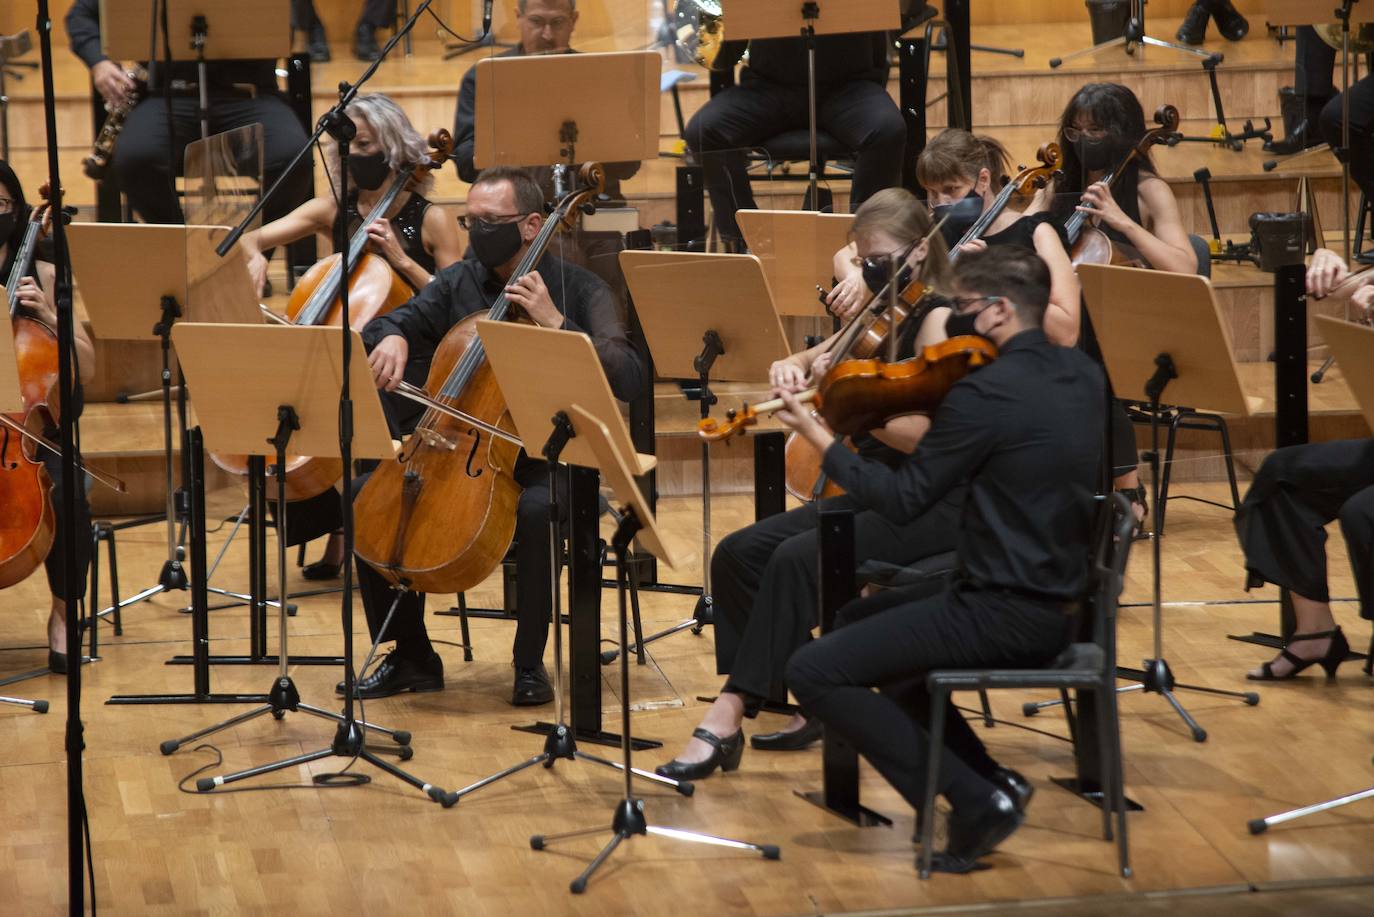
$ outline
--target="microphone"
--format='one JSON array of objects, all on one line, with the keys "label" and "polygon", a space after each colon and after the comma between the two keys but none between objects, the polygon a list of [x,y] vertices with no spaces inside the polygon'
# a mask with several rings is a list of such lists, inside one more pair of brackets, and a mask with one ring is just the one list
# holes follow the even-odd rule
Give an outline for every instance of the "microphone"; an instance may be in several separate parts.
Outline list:
[{"label": "microphone", "polygon": [[493,15],[493,0],[483,0],[483,22],[482,39],[486,39],[490,34]]}]

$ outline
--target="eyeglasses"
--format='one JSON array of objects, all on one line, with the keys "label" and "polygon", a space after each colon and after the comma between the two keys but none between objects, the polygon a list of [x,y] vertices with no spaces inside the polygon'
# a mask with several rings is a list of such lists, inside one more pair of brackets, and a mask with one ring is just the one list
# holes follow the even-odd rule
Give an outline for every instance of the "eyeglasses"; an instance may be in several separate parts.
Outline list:
[{"label": "eyeglasses", "polygon": [[861,268],[868,264],[872,268],[885,267],[889,265],[891,260],[904,258],[917,243],[913,242],[899,247],[889,252],[863,257],[854,256],[848,260],[852,266]]},{"label": "eyeglasses", "polygon": [[12,212],[16,209],[16,203],[13,199],[0,197],[0,214],[8,214]]},{"label": "eyeglasses", "polygon": [[953,297],[949,301],[956,312],[962,313],[966,313],[969,308],[980,303],[992,303],[1004,298],[1000,296],[980,296],[978,297]]},{"label": "eyeglasses", "polygon": [[1070,143],[1074,143],[1084,138],[1096,140],[1105,138],[1109,132],[1105,129],[1098,128],[1090,129],[1082,129],[1075,127],[1069,127],[1064,129],[1064,139]]},{"label": "eyeglasses", "polygon": [[484,229],[507,223],[517,222],[529,216],[531,212],[523,213],[496,215],[489,219],[465,215],[458,217],[457,222],[465,231],[472,231],[480,223]]},{"label": "eyeglasses", "polygon": [[556,31],[560,31],[569,25],[570,21],[569,17],[560,16],[547,19],[535,16],[524,17],[531,27],[538,31],[542,31],[547,28]]}]

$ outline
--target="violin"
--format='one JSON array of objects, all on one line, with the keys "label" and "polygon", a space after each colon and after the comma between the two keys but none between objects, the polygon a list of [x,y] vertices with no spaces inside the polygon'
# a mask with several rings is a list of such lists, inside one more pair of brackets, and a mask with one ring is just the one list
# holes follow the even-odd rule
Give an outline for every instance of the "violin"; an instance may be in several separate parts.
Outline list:
[{"label": "violin", "polygon": [[970,242],[982,239],[1008,205],[1013,196],[1044,188],[1052,178],[1058,174],[1062,158],[1062,153],[1058,143],[1051,141],[1041,146],[1037,152],[1037,159],[1040,164],[1029,168],[1023,167],[1002,189],[989,207],[969,229],[950,251],[950,262],[955,261],[963,247]]},{"label": "violin", "polygon": [[[383,256],[367,251],[369,226],[388,212],[403,191],[443,165],[451,154],[454,142],[448,130],[440,129],[428,138],[432,148],[427,161],[402,168],[352,236],[348,248],[350,271],[348,290],[350,328],[359,331],[374,318],[393,310],[410,299],[414,292],[409,284],[394,271]],[[336,253],[319,260],[302,277],[293,290],[286,309],[290,325],[339,325],[343,305],[339,293],[343,283],[341,254]],[[342,464],[337,458],[288,457],[285,489],[288,502],[309,499],[333,487],[342,475]],[[211,460],[228,473],[243,477],[248,475],[248,456],[210,453]],[[269,467],[269,477],[276,473]]]},{"label": "violin", "polygon": [[[1149,264],[1134,247],[1122,242],[1113,242],[1104,231],[1088,222],[1090,214],[1076,210],[1064,225],[1070,248],[1070,257],[1074,266],[1085,263],[1150,268]],[[1100,179],[1110,190],[1133,161],[1146,154],[1151,146],[1167,143],[1178,134],[1180,116],[1176,107],[1166,103],[1155,112],[1154,120],[1159,126],[1146,131],[1139,142],[1112,171]]]},{"label": "violin", "polygon": [[[356,555],[388,579],[422,592],[464,592],[488,577],[508,551],[514,532],[516,506],[522,489],[512,475],[520,444],[475,326],[479,320],[511,320],[513,309],[503,291],[489,309],[470,314],[448,331],[435,352],[423,390],[404,385],[397,391],[428,406],[415,430],[395,459],[380,463],[354,500]],[[586,163],[580,169],[580,187],[560,200],[510,277],[508,284],[535,270],[555,234],[572,226],[579,211],[586,212],[604,187],[605,173],[600,163]]]},{"label": "violin", "polygon": [[[894,417],[915,413],[930,413],[937,409],[952,386],[973,371],[997,359],[997,347],[980,336],[962,335],[924,347],[916,357],[893,363],[875,359],[850,359],[833,366],[817,386],[798,394],[797,401],[815,404],[827,425],[839,435],[851,436],[881,427]],[[708,417],[698,423],[698,436],[709,441],[725,440],[758,422],[758,418],[786,407],[780,398],[727,411],[724,422]]]}]

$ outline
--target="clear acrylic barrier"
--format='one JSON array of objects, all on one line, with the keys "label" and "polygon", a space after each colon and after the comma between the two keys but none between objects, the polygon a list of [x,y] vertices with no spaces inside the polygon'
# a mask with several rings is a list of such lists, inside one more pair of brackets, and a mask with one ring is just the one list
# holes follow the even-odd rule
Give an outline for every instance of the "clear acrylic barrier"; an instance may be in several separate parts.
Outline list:
[{"label": "clear acrylic barrier", "polygon": [[[186,224],[235,226],[250,211],[262,192],[263,129],[261,124],[254,124],[220,133],[186,146],[184,161],[184,196],[183,209]],[[248,230],[259,228],[253,224]]]}]

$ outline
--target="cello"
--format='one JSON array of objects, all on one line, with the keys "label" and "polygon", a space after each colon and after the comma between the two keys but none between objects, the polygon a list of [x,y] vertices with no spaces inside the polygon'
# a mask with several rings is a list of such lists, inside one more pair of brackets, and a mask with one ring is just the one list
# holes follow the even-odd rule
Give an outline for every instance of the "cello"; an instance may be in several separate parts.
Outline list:
[{"label": "cello", "polygon": [[[1070,248],[1070,259],[1075,268],[1082,263],[1126,266],[1142,268],[1151,267],[1137,250],[1125,243],[1115,242],[1101,229],[1088,223],[1091,214],[1077,209],[1065,223],[1065,232]],[[1156,111],[1154,119],[1159,126],[1148,130],[1117,166],[1099,180],[1111,189],[1134,160],[1146,154],[1151,146],[1167,143],[1178,134],[1180,116],[1176,106],[1165,104]]]},{"label": "cello", "polygon": [[[0,424],[0,589],[25,580],[47,556],[55,536],[55,516],[50,497],[52,482],[43,463],[24,448],[22,431],[31,431],[31,426],[56,419],[54,388],[57,382],[59,353],[56,332],[46,324],[19,311],[18,283],[30,273],[38,240],[48,222],[51,204],[45,203],[33,209],[6,283],[8,311],[18,365],[22,410],[20,414],[2,415],[4,422]],[[45,183],[40,192],[46,202],[50,189]]]},{"label": "cello", "polygon": [[[487,578],[505,555],[513,538],[517,503],[522,489],[512,476],[520,445],[476,328],[477,320],[511,320],[512,306],[503,291],[488,309],[471,313],[447,332],[436,351],[422,394],[403,386],[398,391],[429,406],[416,428],[394,460],[382,461],[353,502],[356,525],[355,554],[387,579],[421,592],[465,592]],[[562,197],[508,279],[508,284],[536,269],[555,233],[570,227],[576,212],[586,207],[604,187],[604,170],[598,162],[582,165],[580,188]]]},{"label": "cello", "polygon": [[[433,148],[427,161],[402,168],[349,240],[349,327],[359,331],[374,318],[391,311],[412,297],[411,285],[399,276],[383,256],[367,251],[369,226],[389,211],[405,188],[443,166],[452,152],[453,140],[447,129],[440,129],[427,138]],[[294,288],[287,306],[288,324],[316,326],[340,324],[342,305],[339,294],[342,283],[341,255],[335,253],[320,260],[308,270]],[[339,459],[293,456],[287,460],[286,495],[288,502],[312,498],[333,487],[343,474]],[[247,478],[248,456],[210,453],[211,460],[226,472]],[[276,473],[269,467],[269,478]]]}]

